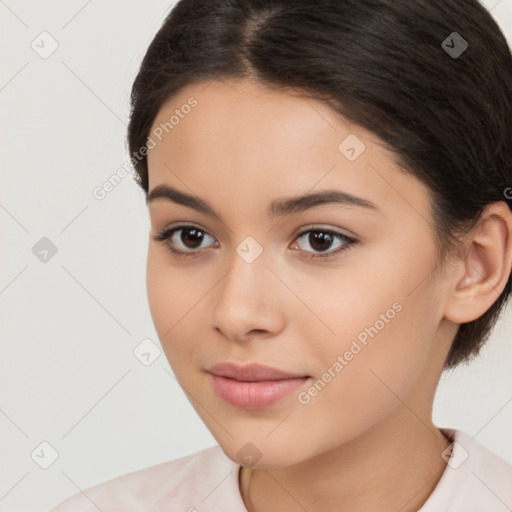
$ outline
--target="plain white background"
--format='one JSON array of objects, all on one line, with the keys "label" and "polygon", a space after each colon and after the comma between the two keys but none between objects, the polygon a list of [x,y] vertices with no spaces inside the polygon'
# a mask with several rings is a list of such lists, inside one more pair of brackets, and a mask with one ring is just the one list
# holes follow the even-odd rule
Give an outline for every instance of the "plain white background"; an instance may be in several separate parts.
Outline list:
[{"label": "plain white background", "polygon": [[[131,83],[148,45],[173,3],[161,0],[124,2],[120,0],[60,0],[36,1],[0,0],[1,71],[0,76],[2,185],[0,189],[0,219],[2,235],[0,277],[1,332],[0,473],[0,512],[45,511],[66,497],[107,479],[203,449],[217,443],[195,413],[175,380],[163,353],[147,367],[132,352],[144,339],[159,344],[146,301],[145,268],[149,223],[143,195],[129,175],[103,200],[96,199],[92,192],[128,161],[125,137]],[[479,360],[442,377],[434,407],[434,421],[438,426],[463,429],[512,464],[512,371],[512,315],[510,308],[500,321]],[[485,0],[510,42],[512,38],[512,0]],[[46,263],[36,257],[34,247],[48,251]],[[47,59],[40,56],[52,49],[52,44],[59,46]]]}]

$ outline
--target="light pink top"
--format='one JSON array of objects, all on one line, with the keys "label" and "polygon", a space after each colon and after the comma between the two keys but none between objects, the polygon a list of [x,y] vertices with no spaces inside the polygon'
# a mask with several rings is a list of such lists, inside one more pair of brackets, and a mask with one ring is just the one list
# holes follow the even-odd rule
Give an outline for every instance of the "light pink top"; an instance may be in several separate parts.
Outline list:
[{"label": "light pink top", "polygon": [[[91,487],[72,496],[55,507],[49,512],[148,512],[247,512],[241,497],[238,484],[239,464],[228,458],[219,446],[214,446],[184,457],[132,472]],[[452,429],[441,429],[452,442],[452,449],[445,456],[449,461],[443,474],[435,489],[418,512],[510,512],[512,508],[512,466],[463,431]]]}]

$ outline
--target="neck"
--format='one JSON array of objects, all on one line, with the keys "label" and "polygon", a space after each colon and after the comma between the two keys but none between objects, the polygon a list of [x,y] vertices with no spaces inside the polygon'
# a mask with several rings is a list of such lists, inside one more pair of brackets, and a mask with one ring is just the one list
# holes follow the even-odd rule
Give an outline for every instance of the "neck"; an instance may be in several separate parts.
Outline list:
[{"label": "neck", "polygon": [[429,497],[439,481],[447,465],[440,455],[451,443],[430,420],[426,421],[400,405],[393,414],[365,433],[335,449],[290,467],[267,470],[253,470],[243,467],[240,473],[240,487],[243,499],[249,512],[267,512],[273,510],[288,512],[316,510],[343,512],[359,512],[376,509],[382,512],[416,512]]}]

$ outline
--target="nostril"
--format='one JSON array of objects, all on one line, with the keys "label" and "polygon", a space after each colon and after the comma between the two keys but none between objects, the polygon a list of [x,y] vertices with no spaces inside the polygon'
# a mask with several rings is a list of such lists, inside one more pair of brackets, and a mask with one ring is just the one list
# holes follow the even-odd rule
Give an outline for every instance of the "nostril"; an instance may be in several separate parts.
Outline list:
[{"label": "nostril", "polygon": [[259,335],[261,334],[265,334],[266,332],[265,330],[259,329],[254,329],[249,332],[249,335],[255,334]]}]

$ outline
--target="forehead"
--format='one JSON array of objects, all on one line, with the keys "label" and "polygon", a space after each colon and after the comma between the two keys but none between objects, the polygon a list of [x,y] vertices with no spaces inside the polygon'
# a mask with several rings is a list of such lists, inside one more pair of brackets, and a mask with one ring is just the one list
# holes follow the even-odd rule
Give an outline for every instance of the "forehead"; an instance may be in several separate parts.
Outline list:
[{"label": "forehead", "polygon": [[[302,148],[309,151],[314,147],[324,150],[328,147],[329,141],[336,132],[349,130],[348,122],[340,127],[340,121],[331,108],[321,102],[306,98],[298,91],[293,89],[279,90],[268,89],[264,85],[247,80],[217,80],[208,82],[196,83],[185,88],[163,105],[153,123],[152,131],[165,129],[161,136],[166,140],[165,149],[161,144],[157,151],[179,147],[183,152],[194,145],[194,153],[201,152],[230,153],[231,157],[238,151],[243,155],[256,148],[261,152],[261,148],[272,149],[278,148],[282,151],[273,151],[274,157],[293,148],[295,155]],[[319,137],[323,138],[325,143],[320,147],[316,143]],[[288,152],[287,156],[290,160],[294,155]]]},{"label": "forehead", "polygon": [[[226,80],[195,83],[185,88],[163,105],[153,123],[151,133],[159,132],[159,138],[153,136],[155,145],[148,153],[148,162],[150,191],[160,184],[166,183],[203,197],[215,194],[220,202],[235,190],[240,205],[252,203],[258,195],[267,198],[267,204],[272,198],[302,194],[312,189],[338,188],[358,196],[365,196],[385,209],[399,206],[403,213],[411,213],[412,205],[428,216],[428,191],[423,184],[400,169],[379,139],[365,129],[348,121],[323,102],[301,95],[300,91],[292,89],[273,90],[255,82],[240,80]],[[347,139],[361,154],[354,160],[349,160],[344,152]],[[232,193],[231,200],[237,201]]]}]

